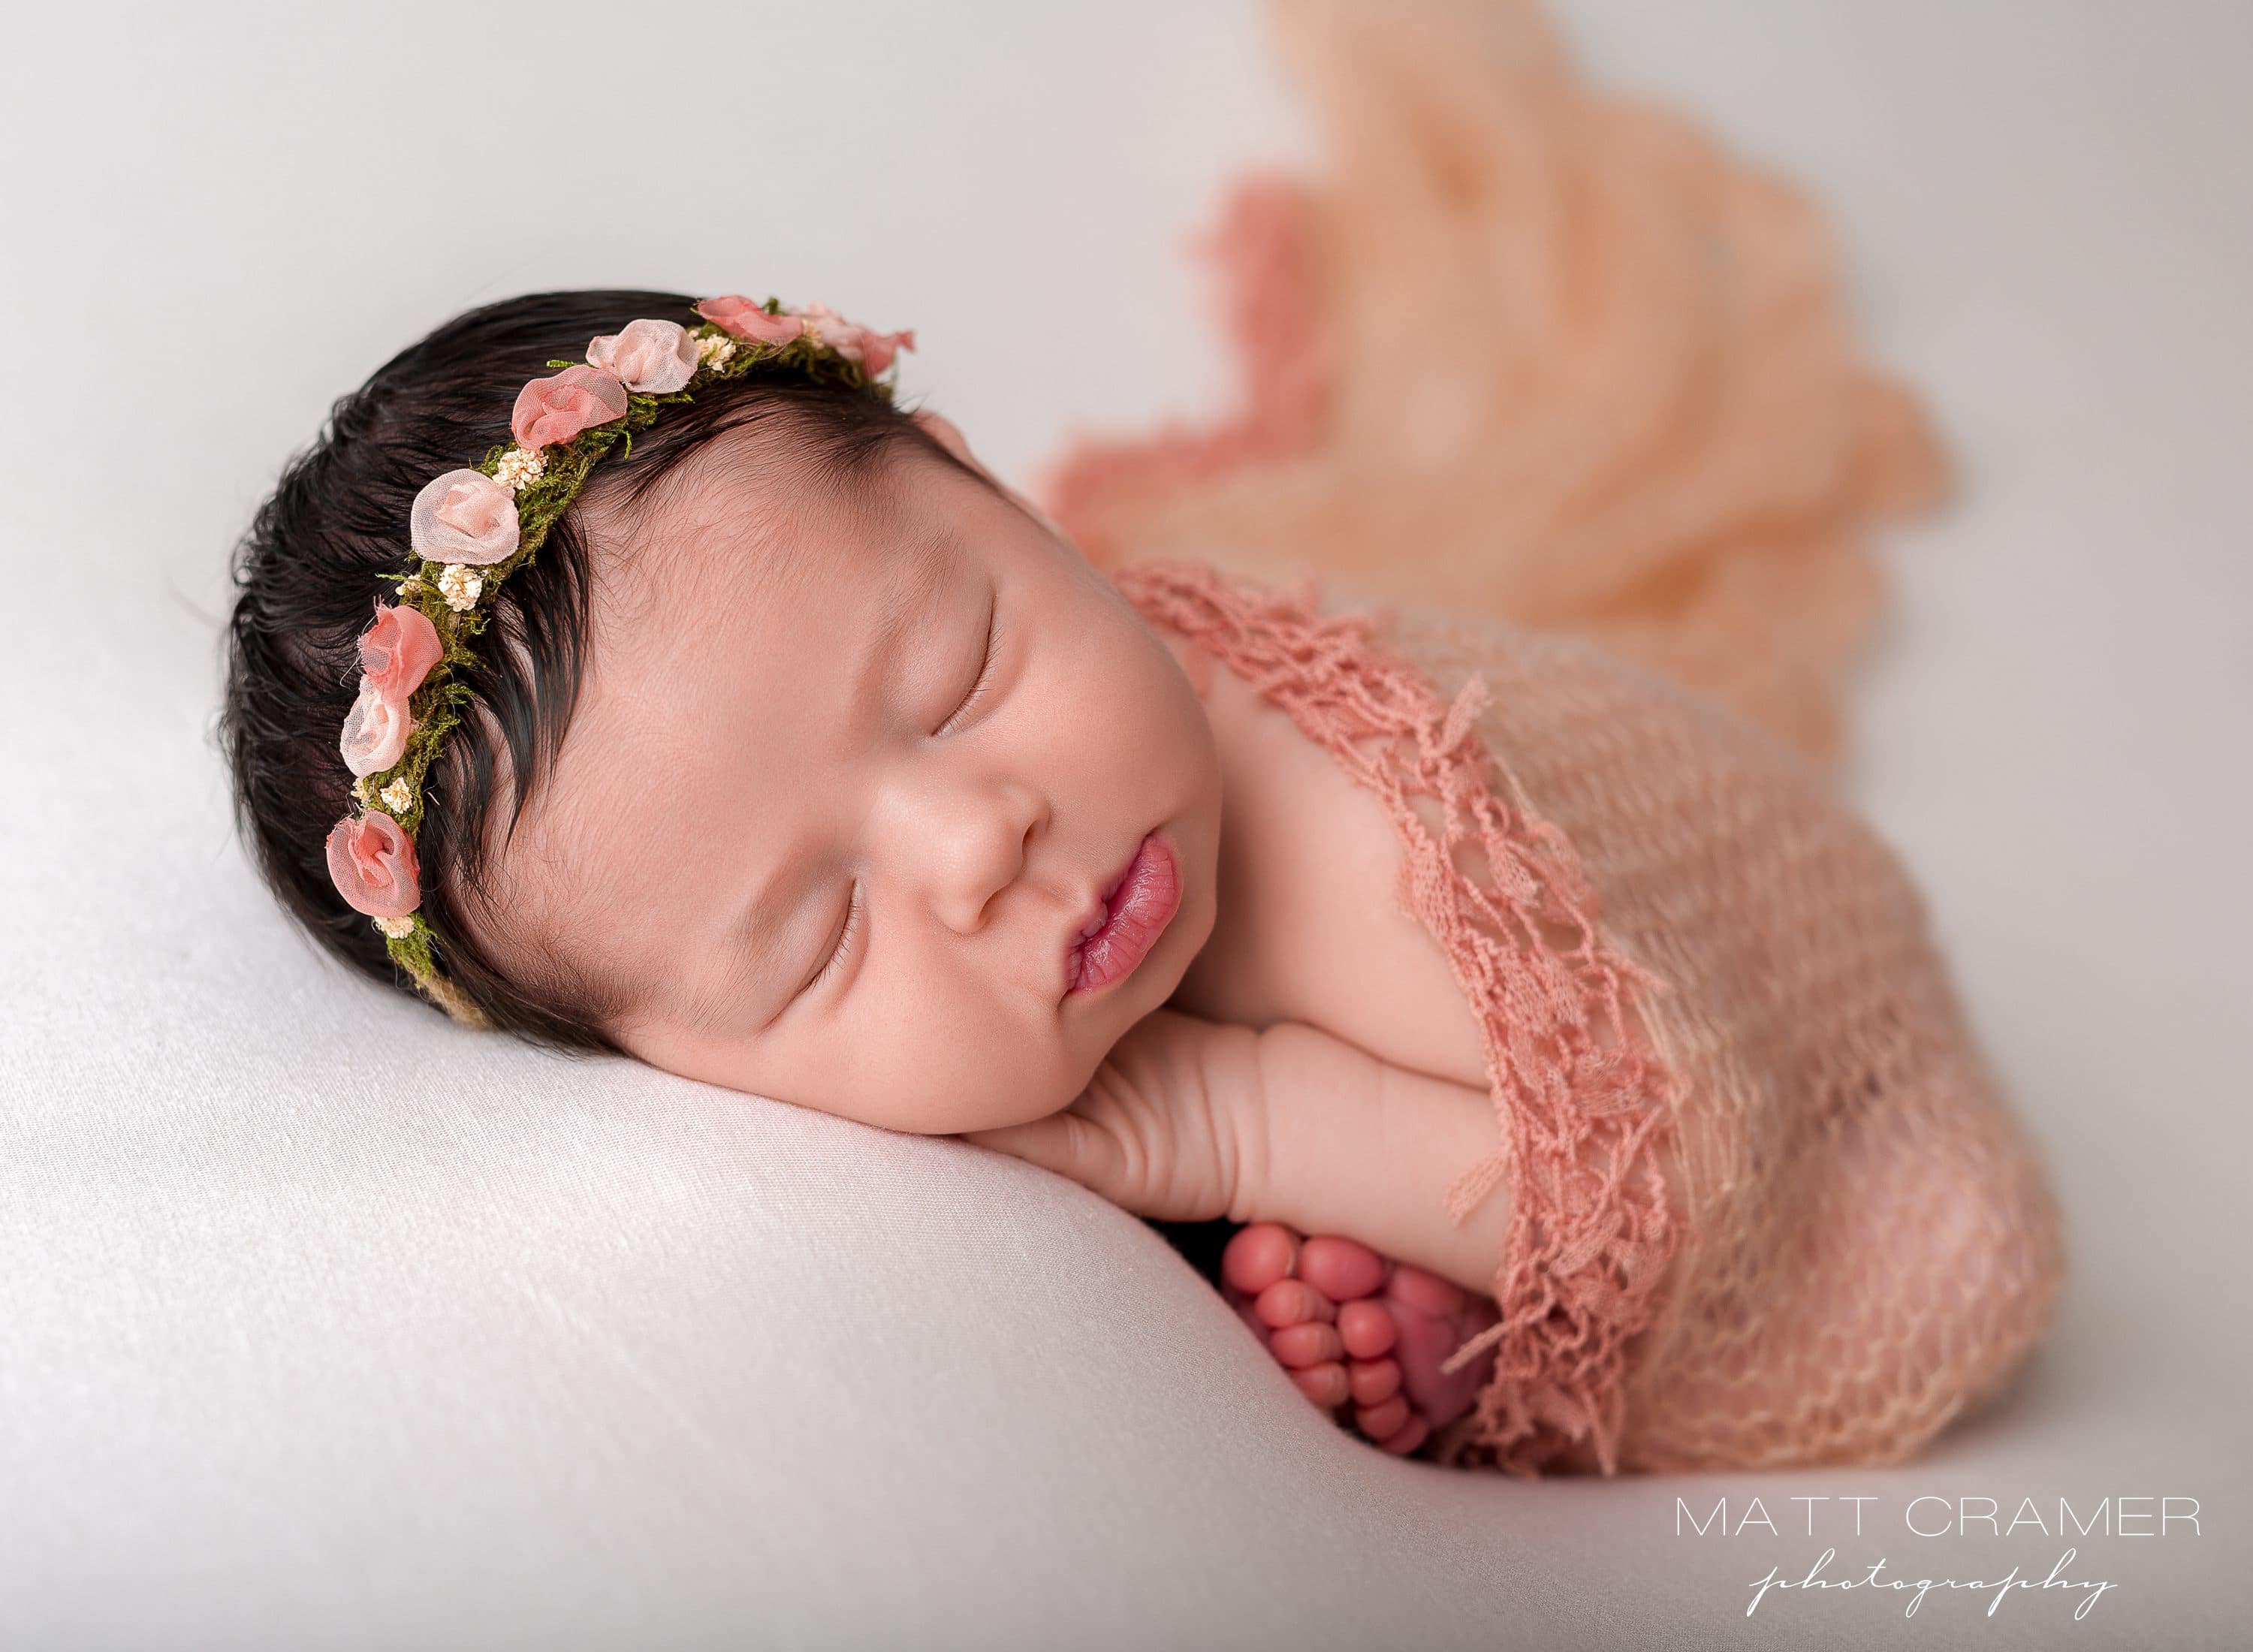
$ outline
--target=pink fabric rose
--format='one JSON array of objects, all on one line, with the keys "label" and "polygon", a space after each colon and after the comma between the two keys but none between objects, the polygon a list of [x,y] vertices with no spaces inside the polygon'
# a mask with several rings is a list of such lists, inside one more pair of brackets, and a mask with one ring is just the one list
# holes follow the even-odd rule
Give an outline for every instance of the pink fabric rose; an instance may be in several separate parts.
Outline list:
[{"label": "pink fabric rose", "polygon": [[788,342],[805,330],[805,323],[793,314],[769,316],[763,308],[744,296],[730,295],[705,300],[696,305],[697,313],[736,338],[764,345],[778,345]]},{"label": "pink fabric rose", "polygon": [[376,619],[358,644],[363,673],[357,698],[343,725],[338,749],[352,774],[360,777],[387,770],[399,762],[414,725],[408,713],[408,701],[444,653],[432,622],[416,609],[404,606],[378,607]]},{"label": "pink fabric rose", "polygon": [[356,777],[366,777],[391,768],[399,762],[413,726],[405,701],[382,694],[372,683],[363,679],[359,692],[344,723],[338,746],[345,763]]},{"label": "pink fabric rose", "polygon": [[332,881],[345,902],[356,910],[376,918],[401,918],[419,907],[419,869],[413,843],[390,815],[372,810],[356,817],[348,816],[338,822],[326,840],[326,857]]},{"label": "pink fabric rose", "polygon": [[916,348],[913,329],[887,334],[867,332],[862,342],[862,365],[865,372],[872,376],[882,373],[890,366],[898,350]]},{"label": "pink fabric rose", "polygon": [[588,346],[589,363],[617,377],[630,391],[647,394],[666,394],[685,387],[699,365],[698,347],[685,328],[670,320],[638,319],[629,324],[620,334],[596,337]]},{"label": "pink fabric rose", "polygon": [[512,429],[518,444],[530,450],[568,441],[587,429],[622,417],[629,408],[625,386],[613,374],[589,366],[573,366],[553,376],[532,380],[522,387],[513,411]]},{"label": "pink fabric rose", "polygon": [[431,621],[418,609],[407,605],[377,606],[375,620],[359,640],[359,653],[365,681],[374,686],[384,695],[404,704],[443,657],[443,646]]},{"label": "pink fabric rose", "polygon": [[473,469],[457,469],[436,477],[418,492],[410,512],[410,541],[416,554],[435,561],[484,566],[502,561],[517,551],[520,537],[519,517],[512,489]]},{"label": "pink fabric rose", "polygon": [[863,330],[842,317],[824,303],[815,303],[801,307],[793,307],[791,312],[800,317],[806,330],[824,346],[856,361],[860,359],[859,337]]},{"label": "pink fabric rose", "polygon": [[860,364],[871,377],[889,366],[899,348],[915,348],[912,330],[883,335],[848,320],[818,302],[793,311],[822,345],[846,359]]}]

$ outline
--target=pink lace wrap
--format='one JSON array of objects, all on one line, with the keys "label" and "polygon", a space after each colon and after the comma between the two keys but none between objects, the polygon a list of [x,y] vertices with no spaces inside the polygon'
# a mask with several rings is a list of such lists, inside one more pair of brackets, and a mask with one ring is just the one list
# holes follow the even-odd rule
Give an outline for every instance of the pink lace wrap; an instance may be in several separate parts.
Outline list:
[{"label": "pink lace wrap", "polygon": [[1311,582],[1287,593],[1194,563],[1154,561],[1113,575],[1147,618],[1190,638],[1259,691],[1385,804],[1404,846],[1401,897],[1447,955],[1482,1028],[1499,1142],[1448,1191],[1454,1221],[1506,1182],[1512,1211],[1492,1291],[1503,1317],[1458,1358],[1491,1342],[1497,1363],[1473,1412],[1434,1438],[1439,1460],[1533,1474],[1545,1468],[1670,1470],[1900,1460],[2005,1382],[2047,1326],[2063,1271],[2056,1209],[2040,1166],[1984,1068],[1929,935],[1922,905],[1895,859],[1795,749],[1719,703],[1579,639],[1428,610],[1323,614]]}]

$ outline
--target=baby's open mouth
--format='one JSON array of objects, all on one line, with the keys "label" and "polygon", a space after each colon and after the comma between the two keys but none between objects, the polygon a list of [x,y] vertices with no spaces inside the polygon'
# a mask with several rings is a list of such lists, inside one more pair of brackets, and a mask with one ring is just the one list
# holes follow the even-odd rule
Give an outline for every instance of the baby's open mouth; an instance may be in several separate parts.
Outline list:
[{"label": "baby's open mouth", "polygon": [[1178,910],[1182,895],[1178,863],[1168,844],[1154,831],[1145,836],[1130,862],[1104,891],[1104,915],[1092,920],[1067,951],[1066,996],[1098,993],[1131,974],[1147,955]]}]

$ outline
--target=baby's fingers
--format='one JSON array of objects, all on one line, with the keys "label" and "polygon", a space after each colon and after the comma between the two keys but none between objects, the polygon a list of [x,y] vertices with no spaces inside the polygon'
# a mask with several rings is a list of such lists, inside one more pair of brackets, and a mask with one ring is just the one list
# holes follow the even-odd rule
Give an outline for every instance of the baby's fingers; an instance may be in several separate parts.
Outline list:
[{"label": "baby's fingers", "polygon": [[1029,1123],[962,1133],[961,1139],[1018,1158],[1073,1180],[1109,1200],[1132,1209],[1125,1195],[1130,1191],[1126,1154],[1110,1131],[1069,1110]]},{"label": "baby's fingers", "polygon": [[965,1133],[963,1139],[998,1149],[1068,1177],[1135,1215],[1170,1221],[1203,1221],[1226,1214],[1229,1202],[1227,1156],[1199,1119],[1181,1119],[1106,1068],[1071,1108],[1032,1123]]},{"label": "baby's fingers", "polygon": [[1200,1221],[1231,1214],[1240,1176],[1247,1122],[1256,1119],[1256,1034],[1160,1010],[1136,1024],[1098,1067],[1083,1092],[1063,1112],[1029,1123],[963,1133],[963,1139],[1007,1153],[1072,1179],[1136,1215],[1168,1221]]}]

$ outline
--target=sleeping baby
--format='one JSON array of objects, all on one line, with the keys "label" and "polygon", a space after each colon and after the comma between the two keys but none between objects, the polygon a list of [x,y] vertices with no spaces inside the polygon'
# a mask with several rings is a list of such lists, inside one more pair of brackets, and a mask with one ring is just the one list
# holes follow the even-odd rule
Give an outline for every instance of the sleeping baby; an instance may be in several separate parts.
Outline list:
[{"label": "sleeping baby", "polygon": [[1230,1225],[1221,1287],[1307,1398],[1387,1452],[1531,1474],[1899,1460],[2003,1385],[2046,1326],[2062,1272],[2055,1209],[2038,1163],[1985,1069],[1898,863],[1792,751],[1714,703],[1574,640],[1430,610],[1360,611],[1183,561],[1099,572],[1039,510],[989,474],[945,418],[895,405],[887,370],[912,336],[874,331],[819,306],[600,290],[506,300],[457,318],[376,372],[285,474],[239,549],[224,727],[241,825],[277,897],[331,951],[469,1025],[597,1052],[900,1132],[957,1135],[1057,1172],[1147,1219]]}]

